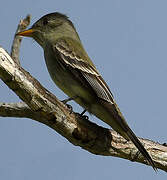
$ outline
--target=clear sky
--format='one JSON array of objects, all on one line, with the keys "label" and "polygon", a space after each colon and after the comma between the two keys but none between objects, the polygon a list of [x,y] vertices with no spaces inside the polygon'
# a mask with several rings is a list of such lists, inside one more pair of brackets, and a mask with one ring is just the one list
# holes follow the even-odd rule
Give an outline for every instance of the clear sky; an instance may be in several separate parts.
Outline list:
[{"label": "clear sky", "polygon": [[[24,1],[18,0],[6,0],[1,2],[0,13],[0,20],[1,24],[0,33],[0,44],[9,52],[15,31],[19,20],[28,14],[32,15],[32,24],[42,16],[48,13],[57,11],[68,15],[73,22],[89,55],[108,84],[112,91],[116,100],[128,123],[137,136],[150,139],[162,143],[167,142],[167,120],[166,116],[167,108],[167,23],[167,0],[110,0],[106,1],[86,0],[82,1],[74,0],[35,0]],[[138,163],[134,163],[123,159],[111,157],[105,157],[94,155],[84,150],[79,147],[75,147],[53,130],[42,124],[28,119],[6,118],[0,118],[0,180],[27,180],[31,179],[50,180],[55,179],[65,180],[67,179],[78,180],[92,179],[90,180],[113,179],[133,179],[142,180],[144,179],[161,180],[166,178],[166,173],[160,170],[156,173],[149,167]],[[36,42],[28,38],[24,38],[21,47],[21,62],[22,66],[43,84],[47,88],[58,97],[62,100],[66,97],[54,84],[49,76],[44,62],[43,51]],[[0,80],[0,102],[15,102],[20,101],[12,91],[8,89],[4,83]],[[109,127],[95,118],[90,119],[105,127]],[[74,103],[72,103],[74,110],[81,112],[81,109]]]}]

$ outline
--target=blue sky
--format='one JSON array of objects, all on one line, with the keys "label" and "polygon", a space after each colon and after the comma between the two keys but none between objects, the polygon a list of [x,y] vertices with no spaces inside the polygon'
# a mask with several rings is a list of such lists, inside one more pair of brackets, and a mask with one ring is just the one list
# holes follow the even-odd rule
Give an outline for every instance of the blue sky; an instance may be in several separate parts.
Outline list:
[{"label": "blue sky", "polygon": [[[1,4],[0,16],[1,28],[0,44],[9,52],[15,31],[19,20],[28,14],[32,15],[32,24],[42,16],[48,13],[57,11],[68,15],[73,22],[88,53],[112,91],[116,100],[128,123],[137,136],[150,139],[162,143],[166,142],[167,138],[166,129],[167,125],[166,114],[167,108],[166,104],[167,100],[167,85],[166,81],[167,73],[167,13],[166,9],[167,5],[167,1],[163,0],[159,1],[155,0],[122,0],[94,1],[86,0],[82,1],[72,0],[68,1],[62,0],[33,1],[31,0],[24,2],[20,0],[14,1],[5,0]],[[164,179],[166,173],[159,170],[157,174],[149,167],[144,165],[113,157],[106,157],[94,155],[84,150],[79,147],[75,147],[53,130],[44,125],[34,121],[26,119],[8,118],[0,118],[0,179],[7,180],[14,179],[21,180],[38,179],[42,180],[59,179],[65,180],[66,179],[90,179],[94,180],[107,179],[152,179]],[[60,99],[65,99],[66,97],[54,84],[49,76],[44,62],[43,51],[36,42],[28,38],[24,38],[21,47],[20,57],[22,66],[36,78],[47,88]],[[0,102],[15,102],[19,101],[18,97],[0,80]],[[107,128],[108,126],[92,116],[91,120]],[[81,108],[74,103],[72,103],[74,110],[81,112]]]}]

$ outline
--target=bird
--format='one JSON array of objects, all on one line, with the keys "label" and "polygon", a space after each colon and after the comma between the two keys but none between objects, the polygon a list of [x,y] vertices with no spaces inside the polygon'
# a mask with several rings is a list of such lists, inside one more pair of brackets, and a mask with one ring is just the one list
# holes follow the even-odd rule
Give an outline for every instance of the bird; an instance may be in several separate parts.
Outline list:
[{"label": "bird", "polygon": [[106,123],[128,141],[132,141],[135,146],[153,168],[156,172],[156,167],[153,160],[143,145],[129,126],[115,101],[112,93],[110,89],[89,57],[83,46],[79,36],[72,22],[69,17],[64,14],[58,12],[54,12],[43,16],[37,21],[33,24],[31,28],[17,33],[17,35],[31,37],[43,48],[44,52],[45,61],[50,75],[55,84],[66,94],[82,107],[91,114],[95,115],[99,119]]}]

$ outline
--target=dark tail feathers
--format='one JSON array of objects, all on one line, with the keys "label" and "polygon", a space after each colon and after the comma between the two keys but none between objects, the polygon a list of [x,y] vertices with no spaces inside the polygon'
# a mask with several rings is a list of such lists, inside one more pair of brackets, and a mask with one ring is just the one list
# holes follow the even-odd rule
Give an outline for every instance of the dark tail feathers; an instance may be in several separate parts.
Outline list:
[{"label": "dark tail feathers", "polygon": [[[130,128],[126,122],[116,103],[114,103],[114,105],[105,101],[101,100],[101,102],[108,110],[111,115],[115,121],[115,122],[119,128],[114,128],[113,125],[113,120],[110,122],[108,124],[125,138],[125,139],[130,140],[131,140],[141,153],[146,159],[151,166],[152,166],[155,171],[157,171],[157,167],[156,169],[155,164],[153,161],[151,157],[142,144]],[[122,131],[120,130],[121,128],[122,130]]]},{"label": "dark tail feathers", "polygon": [[129,138],[134,144],[142,154],[147,160],[151,166],[152,166],[155,171],[157,171],[157,167],[156,169],[155,164],[153,161],[151,157],[146,150],[142,144],[130,128],[129,127],[127,132],[126,132]]}]

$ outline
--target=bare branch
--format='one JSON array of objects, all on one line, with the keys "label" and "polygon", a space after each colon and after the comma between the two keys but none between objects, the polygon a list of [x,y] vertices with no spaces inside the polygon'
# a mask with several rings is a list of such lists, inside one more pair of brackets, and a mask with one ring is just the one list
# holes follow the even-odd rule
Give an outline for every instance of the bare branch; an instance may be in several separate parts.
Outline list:
[{"label": "bare branch", "polygon": [[31,110],[28,106],[28,105],[23,102],[19,102],[17,103],[0,103],[0,117],[10,117],[25,118],[29,118],[34,120],[43,119],[43,118],[40,112],[35,112]]},{"label": "bare branch", "polygon": [[[30,112],[31,112],[32,116],[31,118],[46,125],[50,127],[59,133],[67,139],[73,144],[79,146],[88,151],[95,154],[109,156],[114,156],[139,162],[147,164],[142,155],[136,156],[138,151],[134,145],[130,141],[128,142],[114,131],[101,127],[87,120],[86,118],[82,117],[76,113],[71,113],[69,109],[52,94],[47,90],[35,79],[27,72],[22,68],[15,63],[3,48],[0,48],[0,77],[8,86],[11,89],[30,107],[28,108],[24,103],[22,107],[18,108],[19,104],[15,105],[13,109],[4,104],[0,108],[0,113],[2,117],[2,111],[5,109],[10,112],[9,115],[13,114],[14,115],[13,111],[17,109],[18,113],[15,113],[16,116],[24,117],[18,114],[25,109]],[[157,168],[167,171],[167,147],[154,142],[149,140],[139,139],[143,142],[147,151],[150,153],[154,160]],[[26,112],[24,114],[27,118]]]},{"label": "bare branch", "polygon": [[[11,56],[14,61],[19,65],[20,65],[19,54],[20,46],[22,39],[22,37],[20,36],[14,36],[14,38],[11,50]],[[19,24],[18,26],[15,34],[21,31],[22,31],[27,28],[27,27],[30,23],[31,16],[30,15],[26,15],[28,16],[24,19],[19,21],[21,22]]]}]

